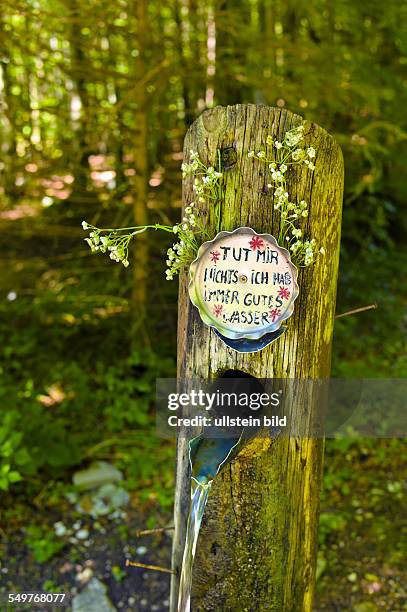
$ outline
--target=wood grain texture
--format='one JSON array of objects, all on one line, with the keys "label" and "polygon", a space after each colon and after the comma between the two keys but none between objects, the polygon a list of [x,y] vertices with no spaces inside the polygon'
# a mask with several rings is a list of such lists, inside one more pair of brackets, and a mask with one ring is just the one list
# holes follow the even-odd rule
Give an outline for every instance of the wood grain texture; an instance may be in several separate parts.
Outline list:
[{"label": "wood grain texture", "polygon": [[[315,575],[316,540],[323,455],[323,440],[290,438],[253,440],[214,481],[203,521],[194,568],[192,602],[192,611],[239,612],[257,610],[290,611],[311,610]],[[260,378],[316,378],[329,376],[338,266],[343,185],[343,161],[341,151],[331,136],[317,124],[305,122],[305,143],[317,150],[314,174],[304,167],[288,170],[287,181],[290,198],[309,202],[309,216],[302,227],[327,251],[316,264],[299,272],[300,293],[286,333],[274,343],[258,353],[240,354],[226,347],[209,327],[202,324],[197,309],[189,302],[187,272],[180,278],[178,338],[178,378],[215,378],[228,369],[238,369]],[[217,150],[229,147],[236,148],[237,163],[226,172],[225,200],[222,204],[222,230],[232,230],[240,226],[250,226],[258,232],[278,233],[279,216],[273,209],[273,194],[267,187],[269,180],[267,167],[247,156],[248,150],[265,147],[267,134],[281,140],[286,131],[302,122],[301,117],[286,110],[248,104],[214,108],[203,113],[191,126],[185,138],[184,155],[189,160],[189,150],[197,150],[202,160],[215,165]],[[189,496],[189,482],[185,440],[180,439],[178,448],[173,569],[180,570]],[[193,201],[192,180],[187,178],[183,185],[184,206]],[[212,229],[215,223],[213,211],[204,205],[199,209]],[[177,576],[172,583],[172,611],[176,612]]]}]

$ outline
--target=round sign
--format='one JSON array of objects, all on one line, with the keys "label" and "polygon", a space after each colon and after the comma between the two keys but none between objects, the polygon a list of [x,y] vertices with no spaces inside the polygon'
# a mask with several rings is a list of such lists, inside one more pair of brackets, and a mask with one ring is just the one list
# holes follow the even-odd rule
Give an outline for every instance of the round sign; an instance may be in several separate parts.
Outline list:
[{"label": "round sign", "polygon": [[279,246],[275,238],[269,234],[257,234],[252,228],[242,227],[232,232],[221,231],[212,241],[206,242],[199,248],[198,255],[190,267],[189,295],[192,302],[198,309],[203,322],[214,328],[223,336],[230,339],[257,339],[279,329],[283,321],[290,317],[294,308],[294,302],[299,292],[297,282],[297,268],[292,264],[288,250]]}]

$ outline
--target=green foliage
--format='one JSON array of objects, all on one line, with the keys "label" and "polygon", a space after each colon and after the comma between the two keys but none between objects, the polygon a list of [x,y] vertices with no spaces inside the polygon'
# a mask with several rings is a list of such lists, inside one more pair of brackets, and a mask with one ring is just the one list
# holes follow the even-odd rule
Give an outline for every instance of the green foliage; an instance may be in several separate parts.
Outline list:
[{"label": "green foliage", "polygon": [[[400,534],[403,529],[403,500],[402,484],[396,476],[405,472],[404,458],[405,440],[389,439],[343,438],[336,440],[327,440],[320,519],[318,564],[317,568],[319,599],[316,603],[316,609],[330,609],[330,601],[341,600],[341,609],[356,609],[355,602],[368,596],[372,600],[378,592],[378,603],[386,600],[386,606],[397,609],[400,595],[397,583],[404,570],[405,547]],[[389,581],[387,573],[389,567],[396,578],[395,582]],[[373,582],[375,590],[370,590]]]},{"label": "green foliage", "polygon": [[23,434],[17,430],[18,424],[20,420],[18,413],[14,411],[2,413],[2,420],[0,426],[0,489],[4,490],[8,490],[9,486],[21,480],[23,470],[30,464],[30,456],[26,449],[22,443]]},{"label": "green foliage", "polygon": [[404,377],[407,370],[407,364],[404,343],[405,330],[403,297],[406,287],[405,277],[398,272],[405,255],[404,246],[391,246],[386,250],[379,248],[376,237],[369,236],[361,249],[344,249],[341,256],[337,312],[345,312],[353,307],[368,304],[377,304],[377,310],[336,320],[334,334],[333,375],[340,377]]},{"label": "green foliage", "polygon": [[334,532],[341,531],[346,527],[347,521],[345,517],[339,513],[331,512],[323,512],[320,517],[319,530],[318,534],[320,544],[324,543],[327,537]]},{"label": "green foliage", "polygon": [[113,577],[116,582],[120,582],[125,578],[126,574],[125,570],[124,570],[120,567],[116,565],[112,566],[111,573]]},{"label": "green foliage", "polygon": [[64,548],[65,544],[61,539],[58,539],[53,530],[48,529],[37,525],[30,525],[25,530],[25,542],[29,548],[35,560],[39,563],[45,563],[51,559],[55,555]]},{"label": "green foliage", "polygon": [[58,593],[60,588],[54,581],[49,579],[44,582],[42,586],[43,590],[48,593]]},{"label": "green foliage", "polygon": [[[4,408],[0,421],[0,487],[21,494],[35,495],[47,480],[62,479],[69,483],[71,470],[98,458],[114,460],[126,475],[126,485],[130,488],[146,487],[146,495],[157,471],[160,475],[156,486],[163,486],[169,498],[172,482],[170,457],[173,452],[172,446],[156,438],[154,428],[155,381],[157,376],[169,376],[173,370],[173,360],[149,350],[123,345],[121,355],[117,353],[116,334],[99,350],[100,337],[106,337],[107,325],[103,318],[87,327],[86,337],[82,336],[82,328],[95,306],[94,301],[84,305],[80,300],[61,307],[50,301],[51,296],[45,293],[33,304],[21,298],[10,304],[0,304],[3,322],[0,327],[4,367],[0,387],[0,392]],[[120,315],[116,319],[117,335],[126,334],[128,320]],[[28,361],[38,338],[43,338],[45,350],[37,351],[35,361]],[[24,335],[13,333],[13,326],[17,330],[28,316],[31,322]],[[66,325],[67,312],[73,322]],[[78,342],[82,344],[84,350],[78,351]],[[146,453],[150,456],[150,461],[145,460]],[[72,344],[76,348],[70,353]]]}]

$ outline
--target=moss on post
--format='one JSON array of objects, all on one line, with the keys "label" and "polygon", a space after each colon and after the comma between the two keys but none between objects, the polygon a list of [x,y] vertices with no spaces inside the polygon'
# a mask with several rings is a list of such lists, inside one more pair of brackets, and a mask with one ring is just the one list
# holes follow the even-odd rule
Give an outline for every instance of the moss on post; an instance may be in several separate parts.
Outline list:
[{"label": "moss on post", "polygon": [[[221,612],[261,610],[289,611],[312,610],[316,557],[316,541],[323,452],[323,440],[283,438],[274,440],[254,439],[214,481],[199,538],[193,576],[192,610]],[[274,343],[258,353],[241,354],[227,348],[209,327],[204,325],[188,297],[188,276],[184,274],[180,280],[178,343],[178,377],[183,378],[196,377],[213,378],[226,369],[238,369],[260,378],[316,378],[329,376],[339,250],[343,176],[343,162],[340,149],[331,136],[316,124],[306,122],[305,127],[305,142],[317,150],[315,174],[300,166],[286,175],[290,196],[309,203],[308,234],[325,247],[325,254],[315,264],[299,272],[300,293],[286,333]],[[226,189],[221,211],[222,229],[232,230],[240,226],[249,226],[258,232],[278,233],[278,212],[273,210],[273,195],[267,188],[267,168],[246,156],[249,150],[260,150],[268,133],[281,140],[285,132],[302,122],[302,118],[286,110],[253,105],[235,105],[206,111],[196,120],[187,133],[184,150],[187,158],[190,149],[196,150],[204,162],[215,164],[218,149],[228,151],[225,175]],[[178,455],[173,568],[180,570],[189,495],[188,469],[185,440],[178,440]],[[184,206],[194,199],[191,180],[185,179],[183,187]],[[214,212],[199,205],[211,228],[215,227]],[[172,610],[176,611],[177,580],[175,576],[172,586]]]}]

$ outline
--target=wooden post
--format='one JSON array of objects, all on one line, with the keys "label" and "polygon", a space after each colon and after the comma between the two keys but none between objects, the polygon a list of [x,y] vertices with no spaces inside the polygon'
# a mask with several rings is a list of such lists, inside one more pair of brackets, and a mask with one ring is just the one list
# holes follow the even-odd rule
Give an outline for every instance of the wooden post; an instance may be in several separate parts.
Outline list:
[{"label": "wooden post", "polygon": [[[239,612],[256,610],[293,611],[311,611],[314,590],[319,502],[323,456],[323,439],[281,437],[275,440],[260,438],[253,439],[214,480],[203,522],[194,565],[191,611]],[[305,122],[305,143],[317,150],[315,174],[302,167],[288,174],[287,181],[290,197],[309,202],[307,233],[326,249],[314,265],[299,271],[298,282],[300,290],[286,333],[274,343],[257,353],[238,353],[226,347],[211,329],[202,323],[198,311],[189,301],[187,272],[181,278],[179,295],[178,378],[214,378],[226,370],[240,370],[259,378],[324,378],[330,375],[331,345],[335,307],[343,185],[343,161],[340,148],[329,134],[316,124]],[[221,212],[221,229],[232,230],[240,226],[249,226],[258,232],[278,234],[278,214],[273,208],[273,197],[267,187],[269,169],[247,156],[249,150],[257,151],[264,146],[267,134],[281,140],[286,131],[303,122],[301,117],[286,110],[248,104],[216,108],[204,112],[193,124],[186,135],[184,150],[187,160],[191,149],[197,151],[204,162],[215,164],[218,149],[228,152],[229,169],[225,169],[226,190]],[[186,440],[179,439],[178,447],[173,568],[180,572],[190,491]],[[183,187],[184,207],[193,200],[192,181],[186,178]],[[178,577],[173,577],[171,611],[177,611]],[[215,224],[214,213],[203,204],[200,210],[214,230]]]}]

